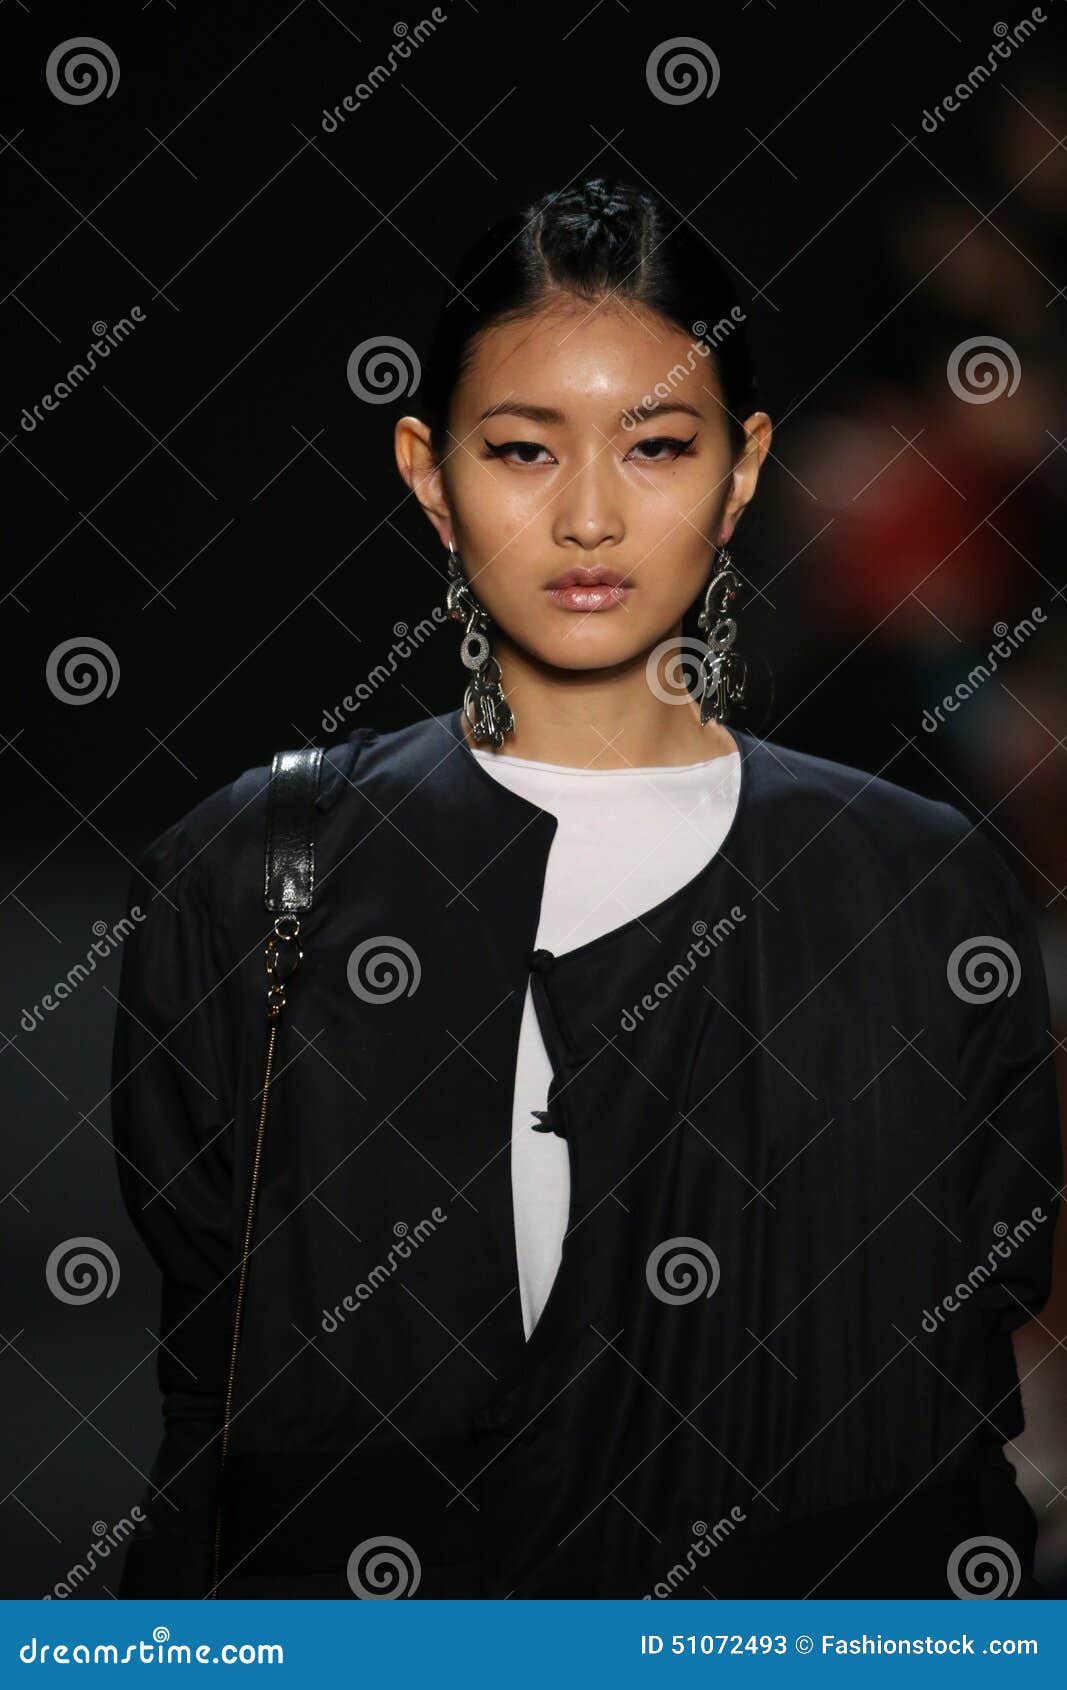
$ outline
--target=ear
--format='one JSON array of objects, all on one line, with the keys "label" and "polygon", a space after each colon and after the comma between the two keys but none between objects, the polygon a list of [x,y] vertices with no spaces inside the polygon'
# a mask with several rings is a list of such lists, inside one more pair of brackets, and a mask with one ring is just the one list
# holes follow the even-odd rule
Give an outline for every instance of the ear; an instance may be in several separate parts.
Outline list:
[{"label": "ear", "polygon": [[751,414],[745,423],[745,442],[738,455],[732,472],[730,488],[720,522],[719,546],[726,545],[732,536],[744,510],[754,495],[760,470],[769,450],[773,431],[771,420],[766,412],[758,411]]},{"label": "ear", "polygon": [[448,545],[452,530],[452,519],[444,487],[443,475],[432,448],[429,427],[416,416],[405,416],[396,423],[394,434],[394,450],[399,473],[420,504],[444,545]]}]

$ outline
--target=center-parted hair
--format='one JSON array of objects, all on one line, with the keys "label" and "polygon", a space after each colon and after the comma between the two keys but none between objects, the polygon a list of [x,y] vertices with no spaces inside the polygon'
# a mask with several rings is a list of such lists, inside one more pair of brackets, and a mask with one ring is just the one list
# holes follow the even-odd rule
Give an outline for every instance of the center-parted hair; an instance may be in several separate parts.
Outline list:
[{"label": "center-parted hair", "polygon": [[709,244],[656,194],[625,182],[595,178],[563,190],[546,193],[538,202],[492,225],[464,254],[455,283],[455,297],[443,307],[423,370],[420,408],[436,455],[442,459],[448,451],[448,418],[452,395],[472,355],[479,333],[521,319],[562,293],[591,303],[613,297],[650,308],[708,350],[718,371],[732,448],[738,452],[744,440],[743,422],[760,404],[743,317],[730,278]]}]

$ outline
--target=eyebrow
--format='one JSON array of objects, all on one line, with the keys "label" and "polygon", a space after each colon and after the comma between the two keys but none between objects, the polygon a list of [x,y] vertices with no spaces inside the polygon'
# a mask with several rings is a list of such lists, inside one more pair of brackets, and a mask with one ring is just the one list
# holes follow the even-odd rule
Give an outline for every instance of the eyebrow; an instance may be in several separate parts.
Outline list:
[{"label": "eyebrow", "polygon": [[[516,400],[504,400],[490,407],[481,414],[477,421],[481,422],[493,416],[504,415],[516,416],[532,422],[546,425],[564,425],[567,420],[566,413],[555,407],[542,406]],[[619,422],[628,416],[634,423],[640,423],[656,417],[677,413],[688,414],[705,421],[702,413],[690,403],[677,399],[670,401],[636,405],[630,409],[620,413]]]}]

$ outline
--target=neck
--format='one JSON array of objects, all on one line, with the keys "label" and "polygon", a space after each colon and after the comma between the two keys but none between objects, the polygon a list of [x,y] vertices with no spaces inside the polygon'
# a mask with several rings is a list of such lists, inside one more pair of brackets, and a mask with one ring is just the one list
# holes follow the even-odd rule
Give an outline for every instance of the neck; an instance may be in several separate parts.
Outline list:
[{"label": "neck", "polygon": [[[618,769],[689,764],[733,753],[738,748],[732,736],[714,718],[701,727],[698,704],[680,689],[674,697],[658,697],[647,683],[645,653],[629,664],[598,670],[564,670],[551,667],[504,643],[498,635],[492,648],[500,663],[503,690],[515,716],[515,727],[500,749],[501,754],[581,768]],[[488,742],[476,743],[465,720],[462,727],[470,748],[493,752]]]}]

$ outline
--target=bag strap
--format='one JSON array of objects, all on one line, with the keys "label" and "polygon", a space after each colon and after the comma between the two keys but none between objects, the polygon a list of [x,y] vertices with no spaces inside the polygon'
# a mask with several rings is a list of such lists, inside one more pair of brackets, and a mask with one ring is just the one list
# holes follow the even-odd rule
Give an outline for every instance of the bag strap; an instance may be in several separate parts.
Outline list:
[{"label": "bag strap", "polygon": [[314,889],[314,863],[313,808],[318,789],[323,749],[318,747],[298,751],[278,752],[273,759],[269,790],[264,890],[266,908],[272,912],[290,914],[311,908]]},{"label": "bag strap", "polygon": [[299,913],[311,909],[314,892],[314,818],[323,754],[321,746],[276,754],[272,763],[268,796],[263,889],[266,908],[275,914],[274,928],[266,943],[268,1041],[233,1318],[229,1366],[218,1468],[210,1598],[217,1598],[221,1556],[222,1516],[222,1472],[229,1448],[242,1317],[244,1306],[278,1028],[287,999],[287,989],[301,959]]}]

